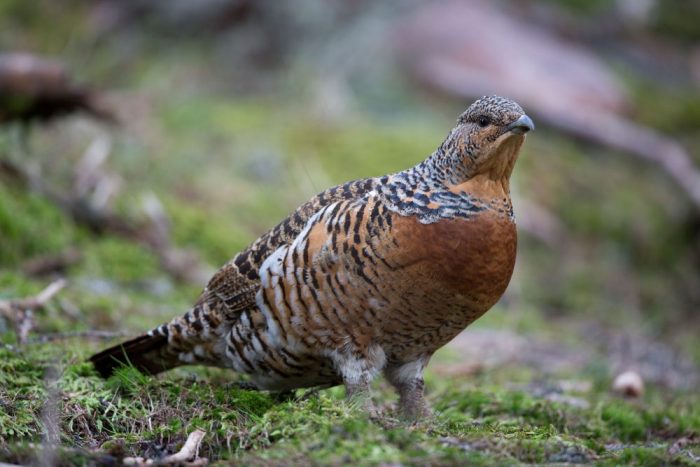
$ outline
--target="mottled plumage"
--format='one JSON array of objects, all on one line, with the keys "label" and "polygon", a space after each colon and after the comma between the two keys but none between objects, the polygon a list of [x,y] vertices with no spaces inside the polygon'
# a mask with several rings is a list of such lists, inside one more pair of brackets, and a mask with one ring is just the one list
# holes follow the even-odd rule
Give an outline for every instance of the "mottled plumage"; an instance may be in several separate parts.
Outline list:
[{"label": "mottled plumage", "polygon": [[348,395],[367,390],[370,381],[382,371],[399,392],[402,411],[413,418],[423,412],[423,371],[433,353],[493,306],[505,290],[513,270],[516,251],[516,232],[509,192],[509,178],[526,132],[534,127],[517,103],[495,96],[481,98],[466,110],[440,147],[420,165],[391,175],[349,182],[320,193],[217,271],[190,312],[141,336],[90,358],[101,375],[108,376],[116,366],[126,361],[151,374],[190,362],[225,367],[247,374],[259,389],[282,391],[296,388],[345,384]]}]

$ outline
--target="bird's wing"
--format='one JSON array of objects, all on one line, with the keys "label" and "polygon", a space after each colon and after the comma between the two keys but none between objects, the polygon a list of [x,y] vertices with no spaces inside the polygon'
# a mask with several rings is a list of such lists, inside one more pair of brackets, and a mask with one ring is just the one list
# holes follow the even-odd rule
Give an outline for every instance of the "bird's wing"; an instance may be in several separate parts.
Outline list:
[{"label": "bird's wing", "polygon": [[[262,288],[260,306],[270,325],[278,327],[270,333],[307,344],[310,337],[316,344],[330,348],[362,348],[376,332],[375,308],[389,302],[381,275],[398,268],[387,260],[386,254],[395,256],[394,251],[399,247],[386,240],[391,233],[394,214],[377,197],[369,195],[361,199],[341,200],[318,210],[292,243],[280,247],[265,261],[260,271]],[[305,317],[303,327],[298,324],[301,316]]]},{"label": "bird's wing", "polygon": [[264,261],[279,248],[285,245],[291,245],[307,225],[308,221],[319,211],[339,201],[358,199],[370,192],[377,185],[377,179],[369,178],[349,182],[329,189],[320,193],[302,205],[283,221],[259,238],[220,269],[212,278],[203,292],[197,304],[206,301],[209,306],[223,306],[223,318],[227,320],[236,319],[240,312],[255,305],[255,294],[260,283],[260,269]]},{"label": "bird's wing", "polygon": [[281,247],[292,244],[316,213],[328,206],[341,201],[361,198],[376,187],[378,179],[368,178],[349,182],[326,190],[302,205],[286,219],[259,238],[222,267],[211,279],[195,304],[188,312],[152,330],[147,334],[106,350],[92,357],[91,361],[103,376],[109,376],[121,363],[129,363],[148,373],[157,373],[182,364],[184,359],[191,359],[191,363],[221,364],[221,338],[239,318],[242,312],[256,307],[255,297],[260,285],[260,269],[264,261]]}]

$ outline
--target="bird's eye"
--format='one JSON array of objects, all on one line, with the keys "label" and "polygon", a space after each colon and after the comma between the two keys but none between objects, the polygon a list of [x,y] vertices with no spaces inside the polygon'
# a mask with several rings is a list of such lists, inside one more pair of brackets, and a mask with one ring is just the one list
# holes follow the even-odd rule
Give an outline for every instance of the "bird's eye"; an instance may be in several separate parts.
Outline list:
[{"label": "bird's eye", "polygon": [[487,117],[482,117],[479,117],[478,122],[477,120],[479,126],[483,128],[484,127],[488,126],[490,123],[490,119]]}]

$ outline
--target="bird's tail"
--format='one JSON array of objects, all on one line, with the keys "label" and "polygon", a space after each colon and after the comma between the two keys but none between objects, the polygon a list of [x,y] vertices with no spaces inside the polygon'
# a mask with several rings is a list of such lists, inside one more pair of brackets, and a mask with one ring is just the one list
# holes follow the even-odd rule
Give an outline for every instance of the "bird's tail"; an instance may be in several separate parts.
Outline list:
[{"label": "bird's tail", "polygon": [[169,351],[167,336],[158,332],[159,328],[153,331],[104,350],[90,357],[90,361],[101,376],[106,378],[112,375],[116,369],[122,366],[132,366],[144,373],[151,375],[173,368],[182,364],[174,353]]},{"label": "bird's tail", "polygon": [[144,373],[152,375],[186,364],[200,364],[214,366],[225,364],[225,348],[222,337],[228,328],[216,312],[198,302],[195,306],[183,315],[163,324],[140,336],[107,349],[92,356],[90,360],[99,374],[107,378],[120,366],[132,366]]}]

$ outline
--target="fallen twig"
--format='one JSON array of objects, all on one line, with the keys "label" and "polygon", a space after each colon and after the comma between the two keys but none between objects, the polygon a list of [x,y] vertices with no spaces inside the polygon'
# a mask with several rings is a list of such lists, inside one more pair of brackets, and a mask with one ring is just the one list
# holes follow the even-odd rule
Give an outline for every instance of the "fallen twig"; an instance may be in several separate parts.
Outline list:
[{"label": "fallen twig", "polygon": [[181,465],[191,467],[204,465],[208,464],[208,459],[204,458],[198,457],[199,448],[203,438],[206,434],[204,430],[196,429],[188,437],[180,451],[158,460],[148,459],[141,457],[125,457],[123,460],[124,465],[135,465],[139,466],[146,465]]},{"label": "fallen twig", "polygon": [[39,465],[56,465],[58,446],[60,443],[60,419],[61,415],[58,407],[57,400],[60,400],[60,393],[55,383],[60,375],[55,366],[50,366],[45,373],[44,380],[44,384],[47,395],[41,411],[41,418],[44,431],[42,443],[43,449],[37,455],[37,461]]},{"label": "fallen twig", "polygon": [[180,463],[192,460],[193,461],[198,458],[198,453],[201,442],[206,433],[202,430],[197,429],[191,433],[183,446],[179,452],[166,457],[161,461],[168,463]]},{"label": "fallen twig", "polygon": [[58,253],[38,256],[25,261],[21,264],[21,268],[24,273],[30,276],[43,276],[59,272],[64,272],[67,268],[80,262],[82,258],[82,254],[77,248],[70,248]]},{"label": "fallen twig", "polygon": [[36,296],[20,299],[0,300],[0,316],[4,317],[14,324],[18,337],[20,344],[26,343],[28,334],[34,326],[33,311],[42,307],[67,285],[66,279],[58,279],[50,284]]},{"label": "fallen twig", "polygon": [[674,140],[650,128],[645,127],[612,113],[590,111],[579,116],[563,109],[552,108],[540,111],[543,120],[552,126],[582,140],[596,143],[648,161],[655,164],[677,183],[697,209],[700,209],[700,171],[685,148]]}]

